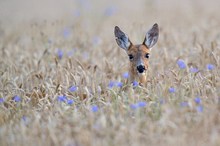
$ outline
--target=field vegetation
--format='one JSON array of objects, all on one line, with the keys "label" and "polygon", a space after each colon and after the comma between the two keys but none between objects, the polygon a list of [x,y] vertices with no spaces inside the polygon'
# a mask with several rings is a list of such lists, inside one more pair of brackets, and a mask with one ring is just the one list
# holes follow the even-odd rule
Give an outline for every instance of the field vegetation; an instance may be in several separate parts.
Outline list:
[{"label": "field vegetation", "polygon": [[[0,1],[0,127],[0,146],[13,145],[22,146],[26,145],[65,146],[143,146],[150,145],[163,146],[167,145],[172,146],[220,145],[220,28],[219,2],[215,0],[208,1],[202,0],[191,0],[181,1],[169,0],[165,1],[159,0],[116,1],[74,0],[55,1],[47,0],[43,2],[35,0],[31,1],[24,0],[18,1]],[[152,48],[150,56],[150,67],[148,71],[147,85],[145,87],[139,86],[137,82],[127,83],[129,76],[128,70],[129,60],[127,55],[116,43],[114,35],[114,28],[117,24],[127,34],[135,44],[142,43],[146,32],[154,23],[158,23],[160,30],[159,42]]]}]

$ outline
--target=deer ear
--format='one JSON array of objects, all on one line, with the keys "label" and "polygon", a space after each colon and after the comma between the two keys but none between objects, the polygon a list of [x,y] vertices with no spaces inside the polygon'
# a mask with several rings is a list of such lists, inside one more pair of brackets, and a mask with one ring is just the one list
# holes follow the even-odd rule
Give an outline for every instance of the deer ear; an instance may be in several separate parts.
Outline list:
[{"label": "deer ear", "polygon": [[127,51],[131,45],[132,44],[127,35],[123,32],[122,32],[118,26],[115,26],[114,32],[116,39],[116,41],[119,46]]},{"label": "deer ear", "polygon": [[152,27],[146,34],[143,44],[147,46],[149,49],[153,47],[156,43],[158,39],[159,35],[159,30],[158,25],[156,22]]}]

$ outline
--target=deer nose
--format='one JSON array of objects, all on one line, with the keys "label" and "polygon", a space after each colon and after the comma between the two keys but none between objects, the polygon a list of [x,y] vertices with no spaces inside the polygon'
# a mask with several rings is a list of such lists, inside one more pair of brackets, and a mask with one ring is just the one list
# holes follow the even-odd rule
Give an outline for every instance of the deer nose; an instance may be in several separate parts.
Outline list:
[{"label": "deer nose", "polygon": [[141,65],[137,66],[137,69],[139,73],[143,73],[145,70],[145,66]]}]

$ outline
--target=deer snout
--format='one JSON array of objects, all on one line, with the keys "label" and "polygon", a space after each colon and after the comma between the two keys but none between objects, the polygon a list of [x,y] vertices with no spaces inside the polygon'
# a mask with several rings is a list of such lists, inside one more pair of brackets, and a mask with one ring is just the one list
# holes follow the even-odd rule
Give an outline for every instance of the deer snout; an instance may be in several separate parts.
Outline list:
[{"label": "deer snout", "polygon": [[138,73],[143,73],[145,70],[145,66],[143,65],[138,65],[137,68]]}]

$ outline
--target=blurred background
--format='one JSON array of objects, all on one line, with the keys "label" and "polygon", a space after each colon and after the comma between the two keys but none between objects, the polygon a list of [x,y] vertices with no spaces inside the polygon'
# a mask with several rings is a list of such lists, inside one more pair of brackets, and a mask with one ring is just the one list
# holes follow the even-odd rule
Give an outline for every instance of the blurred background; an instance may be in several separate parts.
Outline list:
[{"label": "blurred background", "polygon": [[[219,113],[220,81],[219,75],[220,53],[220,0],[103,0],[0,0],[0,141],[0,145],[60,145],[93,145],[97,146],[112,145],[148,145],[220,145],[220,117]],[[127,87],[129,59],[125,51],[119,48],[115,40],[114,28],[117,24],[129,37],[133,44],[139,44],[143,42],[146,33],[154,23],[158,23],[160,31],[158,43],[151,49],[150,66],[148,72],[148,83],[146,88],[134,88],[124,89],[123,84]],[[147,101],[147,106],[142,109],[134,111],[130,105],[135,105],[140,101]],[[59,97],[67,97],[72,100],[71,106],[59,101]],[[95,113],[90,112],[90,107],[95,104],[99,106],[94,109]],[[184,67],[179,66],[178,61],[182,63]]]},{"label": "blurred background", "polygon": [[[10,59],[19,59],[33,56],[39,59],[39,54],[42,54],[46,48],[50,54],[61,56],[73,56],[81,61],[88,63],[96,64],[101,67],[105,67],[104,61],[108,62],[113,66],[117,61],[118,65],[112,75],[120,69],[127,70],[126,64],[127,56],[122,49],[118,49],[113,32],[114,26],[118,25],[130,38],[134,44],[142,43],[145,34],[154,23],[158,23],[160,28],[160,37],[156,47],[152,54],[151,62],[154,71],[159,72],[166,70],[169,66],[172,67],[172,63],[180,57],[187,58],[189,63],[197,56],[199,57],[198,49],[203,48],[208,51],[213,42],[217,45],[220,39],[220,35],[219,31],[220,25],[219,0],[183,0],[179,1],[173,0],[138,0],[134,1],[120,0],[56,0],[0,0],[0,45],[8,56],[15,56]],[[164,56],[163,61],[166,65],[161,66],[161,59],[157,56]],[[122,61],[118,62],[119,57]],[[203,47],[199,47],[200,43]]]},{"label": "blurred background", "polygon": [[[198,32],[202,29],[207,33],[210,28],[214,28],[220,26],[219,8],[220,0],[183,0],[179,1],[173,0],[138,0],[134,1],[120,0],[121,1],[113,0],[56,0],[0,0],[0,37],[6,34],[14,33],[15,30],[20,32],[16,33],[25,33],[26,29],[35,24],[40,24],[44,29],[44,33],[48,33],[48,37],[54,37],[51,35],[63,34],[66,38],[70,36],[74,33],[74,30],[81,29],[80,34],[87,34],[93,40],[98,43],[105,39],[113,39],[110,41],[114,41],[113,30],[114,26],[117,25],[121,27],[131,37],[133,41],[140,41],[144,35],[143,31],[145,32],[156,22],[160,25],[161,32],[165,31],[170,33],[178,31],[180,33],[176,33],[176,39],[181,39],[177,35],[182,35],[186,29],[196,34]],[[47,28],[45,24],[48,24]]]},{"label": "blurred background", "polygon": [[[121,1],[113,0],[61,0],[63,1],[57,0],[0,0],[0,19],[1,25],[12,26],[22,24],[27,22],[40,21],[52,21],[52,22],[61,20],[76,21],[77,18],[83,18],[94,26],[97,22],[97,20],[106,20],[104,19],[114,20],[118,23],[136,23],[143,22],[154,23],[150,21],[156,21],[165,22],[171,25],[176,23],[183,22],[187,19],[194,19],[200,16],[200,19],[205,19],[202,17],[211,17],[212,14],[219,13],[219,0],[182,0],[178,1],[174,0],[138,0],[134,1],[120,0]],[[120,18],[115,20],[115,17]]]}]

